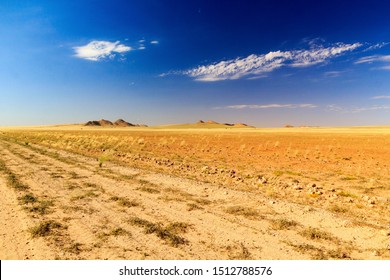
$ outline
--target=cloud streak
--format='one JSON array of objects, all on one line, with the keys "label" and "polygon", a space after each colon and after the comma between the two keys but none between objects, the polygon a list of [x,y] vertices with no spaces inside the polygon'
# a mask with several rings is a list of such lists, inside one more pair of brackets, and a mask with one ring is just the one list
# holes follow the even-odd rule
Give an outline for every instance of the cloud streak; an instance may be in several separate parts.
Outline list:
[{"label": "cloud streak", "polygon": [[315,108],[319,106],[312,104],[265,104],[261,105],[257,104],[252,104],[250,105],[232,105],[223,107],[221,108],[232,109],[263,109],[282,108],[291,108],[289,109],[298,108]]},{"label": "cloud streak", "polygon": [[390,109],[390,105],[375,105],[367,107],[343,107],[333,104],[326,106],[326,110],[329,111],[345,113],[357,113],[371,111],[386,110]]},{"label": "cloud streak", "polygon": [[379,62],[390,62],[390,55],[372,55],[374,56],[369,56],[363,57],[359,59],[354,63],[356,64],[368,63]]},{"label": "cloud streak", "polygon": [[91,42],[83,46],[74,47],[75,55],[76,57],[92,61],[100,61],[104,59],[112,59],[118,54],[123,54],[132,50],[132,48],[123,44],[120,44],[120,41],[113,42],[105,41],[91,41]]},{"label": "cloud streak", "polygon": [[383,95],[379,96],[375,96],[370,99],[390,99],[390,95]]},{"label": "cloud streak", "polygon": [[339,56],[343,54],[355,50],[363,45],[360,43],[348,44],[338,43],[330,47],[326,47],[315,45],[309,49],[305,50],[276,51],[258,55],[254,54],[248,56],[248,57],[222,61],[207,65],[202,65],[195,68],[179,72],[179,73],[193,78],[198,81],[211,81],[233,80],[248,76],[255,76],[271,72],[284,66],[297,67],[307,67],[325,62],[332,58]]}]

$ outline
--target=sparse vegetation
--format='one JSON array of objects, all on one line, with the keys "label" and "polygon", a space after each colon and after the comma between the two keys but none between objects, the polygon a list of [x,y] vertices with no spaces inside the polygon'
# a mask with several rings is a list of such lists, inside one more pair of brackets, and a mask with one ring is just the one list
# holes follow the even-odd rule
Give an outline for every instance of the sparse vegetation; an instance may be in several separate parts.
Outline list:
[{"label": "sparse vegetation", "polygon": [[35,197],[31,194],[26,194],[24,195],[20,198],[18,199],[20,200],[22,204],[26,204],[33,203],[37,202],[37,198]]},{"label": "sparse vegetation", "polygon": [[275,220],[271,220],[271,225],[273,229],[278,230],[289,230],[289,229],[297,227],[300,224],[297,222],[292,220],[282,219],[277,219]]},{"label": "sparse vegetation", "polygon": [[314,228],[310,227],[300,232],[301,235],[309,239],[316,240],[323,240],[334,241],[338,239],[331,234],[327,232]]},{"label": "sparse vegetation", "polygon": [[145,229],[145,233],[150,234],[154,234],[160,238],[161,239],[168,241],[171,246],[178,247],[176,246],[187,244],[188,242],[186,239],[174,233],[180,228],[183,229],[183,225],[179,227],[175,226],[172,229],[172,225],[171,223],[170,228],[164,228],[161,224],[149,222],[149,221],[136,217],[130,219],[130,223],[134,225],[142,227]]},{"label": "sparse vegetation", "polygon": [[160,193],[160,190],[157,189],[152,187],[146,186],[142,186],[138,188],[137,189],[137,190],[153,194],[157,194]]},{"label": "sparse vegetation", "polygon": [[234,206],[227,208],[225,211],[230,214],[237,215],[239,215],[251,218],[258,217],[259,215],[258,211],[257,211],[253,209],[240,206]]},{"label": "sparse vegetation", "polygon": [[29,230],[33,238],[47,236],[53,234],[55,230],[61,229],[63,226],[59,223],[52,220],[48,220],[50,221],[44,221],[42,222],[38,225]]},{"label": "sparse vegetation", "polygon": [[[246,259],[280,256],[285,253],[287,258],[336,259],[365,258],[388,259],[389,250],[376,242],[387,233],[389,175],[385,172],[390,154],[387,134],[372,133],[368,142],[367,134],[333,133],[324,129],[314,131],[308,128],[304,131],[297,127],[289,130],[234,132],[199,131],[131,130],[72,130],[50,129],[28,130],[10,130],[0,134],[0,184],[6,183],[10,188],[6,188],[26,212],[22,214],[38,224],[41,220],[54,219],[59,221],[64,225],[42,224],[31,230],[33,236],[52,236],[47,240],[50,246],[56,246],[62,250],[61,259],[101,256],[103,252],[117,258],[159,257],[167,244],[179,248],[166,251],[169,258],[201,257],[210,258],[221,252],[221,258]],[[264,233],[269,240],[278,244],[284,239],[292,241],[294,250],[282,250],[274,254],[267,249],[262,254],[255,240]],[[343,229],[342,224],[349,230],[360,228],[354,236],[358,241],[336,232]],[[329,219],[326,224],[332,231],[316,228],[319,218]],[[98,160],[102,154],[110,156],[110,165]],[[368,231],[375,237],[365,243],[361,240],[368,236]],[[173,222],[178,217],[193,224]],[[156,243],[156,250],[149,248],[149,240]],[[123,225],[129,215],[134,216],[127,225]],[[197,246],[183,246],[190,241]],[[79,231],[86,235],[78,240]],[[130,232],[139,232],[129,239]],[[63,230],[69,222],[69,232]],[[156,175],[153,170],[164,174]],[[138,215],[146,219],[134,218]],[[97,167],[97,158],[101,168]],[[158,238],[164,241],[155,242]]]},{"label": "sparse vegetation", "polygon": [[119,204],[118,205],[125,207],[135,207],[140,206],[140,203],[138,201],[134,200],[130,200],[124,197],[122,197],[114,196],[110,198],[110,200],[115,201]]},{"label": "sparse vegetation", "polygon": [[25,207],[25,208],[27,211],[37,213],[41,215],[45,215],[49,213],[50,212],[49,208],[54,205],[52,201],[44,200],[45,201],[40,201],[36,204],[33,205],[29,207]]}]

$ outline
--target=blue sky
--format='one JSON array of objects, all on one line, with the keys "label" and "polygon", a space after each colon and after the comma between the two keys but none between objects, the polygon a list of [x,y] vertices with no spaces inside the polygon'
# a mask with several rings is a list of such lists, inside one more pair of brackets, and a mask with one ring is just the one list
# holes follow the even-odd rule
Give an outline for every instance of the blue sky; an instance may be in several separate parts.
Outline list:
[{"label": "blue sky", "polygon": [[0,6],[0,125],[29,125],[75,123],[104,118],[114,120],[121,118],[131,122],[151,125],[192,122],[211,119],[222,122],[241,122],[264,127],[282,126],[286,124],[331,126],[336,125],[390,125],[390,4],[385,1],[316,1],[174,1],[170,0],[118,1],[18,1],[2,0]]}]

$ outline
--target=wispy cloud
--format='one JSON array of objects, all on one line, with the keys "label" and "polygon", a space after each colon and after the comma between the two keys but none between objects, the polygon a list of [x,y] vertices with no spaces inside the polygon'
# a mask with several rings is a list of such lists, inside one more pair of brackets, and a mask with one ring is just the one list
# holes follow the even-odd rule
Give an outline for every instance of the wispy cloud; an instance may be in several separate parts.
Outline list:
[{"label": "wispy cloud", "polygon": [[357,106],[344,107],[333,104],[325,106],[327,111],[346,113],[357,113],[369,111],[386,110],[390,109],[390,105],[376,105],[364,107],[355,107]]},{"label": "wispy cloud", "polygon": [[370,99],[390,99],[390,95],[383,95],[379,96],[375,96]]},{"label": "wispy cloud", "polygon": [[113,42],[105,41],[92,41],[86,45],[82,46],[75,47],[73,48],[75,52],[75,56],[84,59],[94,61],[100,61],[107,58],[112,59],[118,54],[122,54],[128,52],[132,50],[132,48],[123,44],[120,44],[120,41]]},{"label": "wispy cloud", "polygon": [[223,107],[219,107],[217,108],[236,109],[262,109],[281,108],[315,108],[319,106],[312,104],[265,104],[261,105],[257,104],[252,104],[250,105],[232,105]]},{"label": "wispy cloud", "polygon": [[331,105],[327,105],[326,108],[327,111],[340,112],[344,110],[344,108],[335,104],[329,104]]},{"label": "wispy cloud", "polygon": [[372,55],[374,56],[369,56],[363,57],[359,59],[354,63],[356,64],[368,63],[379,62],[390,62],[390,55]]},{"label": "wispy cloud", "polygon": [[341,74],[347,72],[345,71],[328,71],[324,73],[325,78],[326,77],[333,78],[339,77]]},{"label": "wispy cloud", "polygon": [[207,65],[202,65],[189,70],[178,72],[191,77],[199,81],[211,81],[232,80],[241,78],[245,76],[257,76],[264,73],[271,72],[283,66],[298,67],[307,67],[325,62],[330,59],[359,48],[363,44],[359,43],[350,44],[338,43],[329,47],[325,47],[317,45],[313,45],[310,49],[304,50],[276,51],[259,55],[253,54],[248,57],[222,61]]},{"label": "wispy cloud", "polygon": [[351,111],[355,113],[366,111],[383,110],[390,109],[390,105],[380,105],[378,106],[362,107],[353,108]]},{"label": "wispy cloud", "polygon": [[155,40],[153,40],[149,42],[151,43],[149,44],[159,44],[159,41]]},{"label": "wispy cloud", "polygon": [[382,43],[378,43],[374,45],[372,45],[365,49],[364,51],[369,51],[379,49],[384,47],[389,44],[390,44],[389,42],[380,42]]}]

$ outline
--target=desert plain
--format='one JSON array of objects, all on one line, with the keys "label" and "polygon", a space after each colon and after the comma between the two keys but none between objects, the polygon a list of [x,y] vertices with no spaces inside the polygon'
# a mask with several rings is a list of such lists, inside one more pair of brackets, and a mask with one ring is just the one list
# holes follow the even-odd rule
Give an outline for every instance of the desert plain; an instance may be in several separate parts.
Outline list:
[{"label": "desert plain", "polygon": [[390,259],[390,127],[310,127],[254,128],[242,126],[230,127],[223,125],[203,124],[153,127],[90,127],[82,125],[27,127],[0,127],[0,259],[151,259],[155,260],[178,259],[195,260],[226,259]]}]

